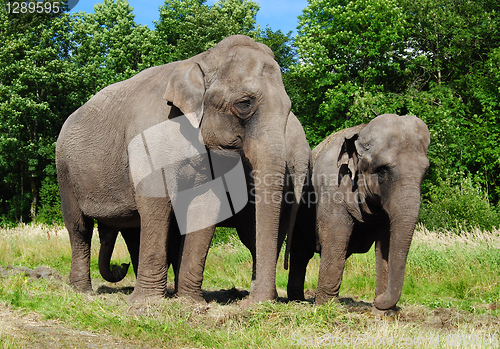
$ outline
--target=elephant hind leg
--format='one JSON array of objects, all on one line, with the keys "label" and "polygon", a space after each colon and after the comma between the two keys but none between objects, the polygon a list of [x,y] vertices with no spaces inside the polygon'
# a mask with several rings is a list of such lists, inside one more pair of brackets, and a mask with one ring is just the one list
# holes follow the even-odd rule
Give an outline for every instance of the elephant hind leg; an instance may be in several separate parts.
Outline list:
[{"label": "elephant hind leg", "polygon": [[70,283],[77,291],[86,293],[89,292],[93,292],[90,275],[91,240],[92,239],[93,219],[82,216],[81,221],[66,225],[69,232],[72,251],[72,256],[70,276]]},{"label": "elephant hind leg", "polygon": [[244,224],[250,221],[250,222],[255,221],[254,209],[250,214],[250,219],[246,220],[239,220],[236,225],[236,230],[239,237],[241,241],[244,245],[250,251],[252,258],[252,273],[251,286],[250,293],[254,292],[255,287],[256,273],[256,237],[255,224]]},{"label": "elephant hind leg", "polygon": [[70,283],[77,291],[86,293],[93,292],[91,281],[90,272],[91,243],[93,231],[94,219],[85,217],[78,207],[73,197],[68,197],[61,189],[61,199],[63,210],[64,222],[69,233],[72,252],[71,268],[70,275]]},{"label": "elephant hind leg", "polygon": [[[288,299],[292,301],[295,300],[305,300],[304,291],[304,287],[305,279],[307,268],[309,261],[314,255],[314,251],[312,250],[307,251],[291,251],[290,259],[289,274],[289,279],[287,287],[287,291]],[[292,244],[292,250],[294,247]]]},{"label": "elephant hind leg", "polygon": [[94,222],[92,218],[84,216],[78,204],[73,184],[70,180],[64,164],[58,163],[58,174],[61,202],[61,208],[65,225],[69,233],[72,252],[72,256],[70,276],[70,283],[78,292],[93,292],[90,275],[90,268],[91,244]]},{"label": "elephant hind leg", "polygon": [[173,271],[175,280],[174,281],[174,293],[177,293],[179,284],[179,272],[180,264],[182,256],[182,251],[184,243],[183,235],[182,237],[174,214],[170,223],[168,235],[168,240],[167,242],[168,246],[167,261],[168,267],[172,266]]}]

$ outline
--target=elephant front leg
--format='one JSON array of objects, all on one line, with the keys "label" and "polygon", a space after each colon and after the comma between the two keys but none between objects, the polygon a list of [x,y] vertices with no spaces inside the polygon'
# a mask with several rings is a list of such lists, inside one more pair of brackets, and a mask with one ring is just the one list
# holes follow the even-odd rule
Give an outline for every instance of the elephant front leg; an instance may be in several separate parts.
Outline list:
[{"label": "elephant front leg", "polygon": [[136,199],[138,207],[141,221],[140,240],[139,258],[136,284],[134,290],[129,299],[130,302],[141,302],[148,298],[152,299],[165,297],[167,290],[167,238],[172,209],[171,202],[166,198],[150,198],[139,196]]},{"label": "elephant front leg", "polygon": [[215,226],[211,226],[185,235],[181,261],[179,270],[178,285],[178,295],[190,298],[199,303],[205,303],[202,293],[203,272],[205,267],[205,263],[208,252],[215,230]]},{"label": "elephant front leg", "polygon": [[377,280],[375,293],[376,297],[384,293],[386,289],[387,285],[388,277],[388,267],[389,245],[389,235],[387,231],[386,233],[379,237],[375,244],[376,264],[376,276]]},{"label": "elephant front leg", "polygon": [[327,215],[337,211],[327,209],[328,214],[318,216],[318,231],[321,247],[321,257],[319,274],[315,300],[315,304],[320,305],[329,301],[330,299],[338,297],[347,255],[348,246],[353,227],[351,217],[342,216],[340,212],[332,217]]}]

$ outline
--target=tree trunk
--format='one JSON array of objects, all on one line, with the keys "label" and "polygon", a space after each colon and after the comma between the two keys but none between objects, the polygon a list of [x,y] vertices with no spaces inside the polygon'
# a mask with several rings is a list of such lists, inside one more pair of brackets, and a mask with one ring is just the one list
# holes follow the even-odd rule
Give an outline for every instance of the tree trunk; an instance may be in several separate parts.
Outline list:
[{"label": "tree trunk", "polygon": [[30,210],[31,221],[32,220],[33,222],[36,218],[38,202],[38,195],[39,195],[37,186],[36,185],[36,177],[34,172],[32,170],[30,178],[31,191],[32,199]]}]

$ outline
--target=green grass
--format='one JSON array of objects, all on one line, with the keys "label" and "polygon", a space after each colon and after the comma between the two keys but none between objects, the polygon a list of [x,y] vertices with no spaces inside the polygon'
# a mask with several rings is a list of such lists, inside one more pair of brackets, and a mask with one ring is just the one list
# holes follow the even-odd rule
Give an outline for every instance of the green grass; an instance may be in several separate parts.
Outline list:
[{"label": "green grass", "polygon": [[[97,268],[98,240],[94,238],[92,250],[92,274],[94,289],[105,290],[96,295],[84,295],[76,293],[67,285],[71,255],[67,233],[60,227],[56,236],[54,228],[39,226],[25,226],[9,230],[0,230],[0,265],[25,266],[31,268],[46,265],[57,270],[64,280],[59,281],[38,279],[34,280],[24,275],[0,276],[0,306],[12,312],[21,312],[20,319],[28,313],[34,313],[44,322],[78,331],[86,331],[101,336],[111,336],[109,348],[130,345],[175,348],[277,348],[320,347],[329,343],[334,339],[379,338],[440,338],[438,347],[449,347],[445,337],[469,334],[477,336],[500,335],[500,234],[478,232],[455,234],[435,234],[420,227],[415,236],[408,259],[403,293],[398,306],[402,308],[396,316],[382,316],[359,302],[371,302],[374,296],[375,282],[375,264],[373,251],[360,255],[354,255],[347,261],[340,296],[353,298],[350,304],[333,302],[316,308],[309,303],[266,302],[245,310],[239,309],[239,302],[224,304],[213,302],[207,307],[195,305],[182,299],[170,298],[137,308],[127,304],[128,293],[135,281],[132,270],[124,280],[117,284],[109,284],[100,277]],[[236,288],[249,290],[251,279],[251,255],[234,236],[227,234],[225,240],[213,244],[207,260],[203,289],[213,291]],[[0,348],[22,348],[42,340],[31,333],[3,330],[0,316]],[[319,256],[315,256],[309,265],[305,288],[313,290],[317,281]],[[286,297],[287,272],[280,257],[277,273],[277,287],[280,297]],[[113,259],[116,263],[128,262],[128,258],[124,241],[119,239]],[[382,347],[376,342],[358,342],[357,347]]]}]

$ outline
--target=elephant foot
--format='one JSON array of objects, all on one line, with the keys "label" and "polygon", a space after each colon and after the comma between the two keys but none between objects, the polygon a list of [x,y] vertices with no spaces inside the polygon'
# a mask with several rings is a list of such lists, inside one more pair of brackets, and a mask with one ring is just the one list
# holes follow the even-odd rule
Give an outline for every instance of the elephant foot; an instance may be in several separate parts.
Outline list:
[{"label": "elephant foot", "polygon": [[90,294],[94,293],[92,286],[88,283],[81,284],[75,283],[72,282],[71,285],[75,291],[79,293]]},{"label": "elephant foot", "polygon": [[289,302],[290,301],[305,301],[305,297],[304,292],[303,290],[287,290],[287,294]]},{"label": "elephant foot", "polygon": [[386,293],[385,293],[376,297],[373,303],[373,304],[377,309],[382,310],[388,310],[395,307],[399,298],[395,299]]},{"label": "elephant foot", "polygon": [[241,301],[240,306],[241,309],[247,309],[251,307],[253,305],[257,303],[261,303],[269,301],[273,301],[277,298],[277,294],[276,292],[274,297],[256,296],[252,296],[252,294],[247,298]]},{"label": "elephant foot", "polygon": [[164,298],[164,294],[163,293],[159,293],[145,292],[142,291],[136,287],[133,292],[128,298],[128,303],[132,304],[136,303],[137,304],[142,304],[148,302],[154,302]]},{"label": "elephant foot", "polygon": [[330,296],[323,293],[318,293],[317,291],[314,303],[316,305],[323,305],[329,302],[330,301],[338,302],[338,295],[334,296]]},{"label": "elephant foot", "polygon": [[397,316],[399,313],[401,309],[400,308],[396,306],[387,310],[383,310],[377,309],[374,305],[371,309],[371,313],[373,316],[389,318],[393,318]]},{"label": "elephant foot", "polygon": [[288,301],[293,302],[300,302],[305,301],[305,297],[302,293],[302,295],[298,294],[291,294],[293,295],[288,295]]},{"label": "elephant foot", "polygon": [[201,291],[199,292],[186,292],[178,291],[177,293],[177,297],[185,298],[186,299],[197,304],[202,305],[206,305],[208,304],[202,295]]}]

